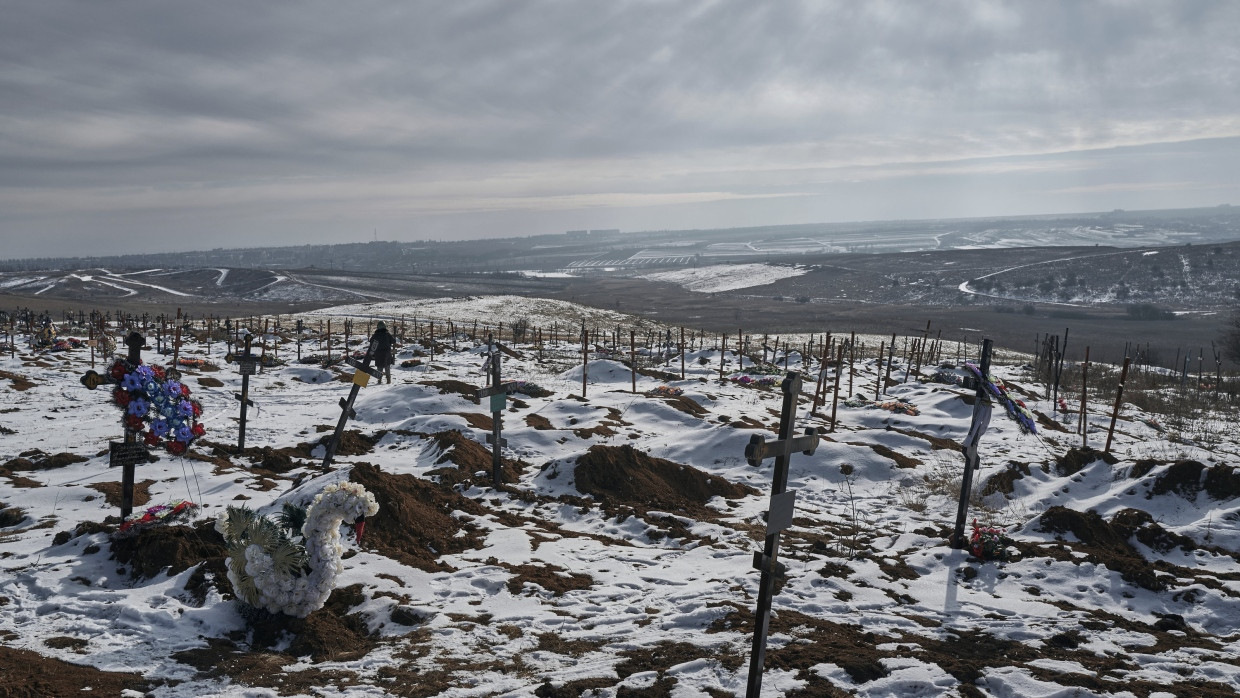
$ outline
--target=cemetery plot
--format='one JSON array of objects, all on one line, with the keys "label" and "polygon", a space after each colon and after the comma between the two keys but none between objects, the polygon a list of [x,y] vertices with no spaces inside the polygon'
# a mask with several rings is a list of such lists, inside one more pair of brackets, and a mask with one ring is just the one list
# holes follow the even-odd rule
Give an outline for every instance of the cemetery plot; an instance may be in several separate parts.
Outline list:
[{"label": "cemetery plot", "polygon": [[[32,355],[0,356],[0,370],[32,379],[22,392],[0,382],[0,673],[45,664],[50,678],[58,661],[97,666],[99,690],[278,693],[475,692],[481,680],[497,693],[576,695],[589,691],[737,695],[746,690],[763,572],[783,572],[771,582],[762,695],[1022,695],[1080,690],[1098,695],[1226,695],[1240,679],[1236,585],[1240,539],[1230,522],[1240,513],[1240,449],[1223,411],[1207,448],[1166,437],[1196,428],[1187,416],[1147,412],[1128,401],[1145,393],[1144,371],[1130,371],[1109,454],[1104,451],[1120,367],[1089,369],[1091,408],[1084,420],[1095,451],[1082,448],[1076,414],[1056,411],[1035,361],[998,354],[991,371],[1036,417],[1038,412],[1069,427],[1030,434],[997,412],[978,446],[980,466],[969,503],[966,538],[978,518],[978,548],[949,546],[976,392],[934,374],[965,376],[949,348],[931,361],[935,332],[858,339],[840,366],[840,343],[829,346],[829,379],[818,385],[821,334],[813,350],[790,352],[789,371],[805,375],[789,430],[779,428],[785,414],[782,342],[776,367],[763,364],[760,339],[686,337],[685,379],[675,354],[637,363],[669,375],[647,376],[622,361],[630,359],[629,325],[617,343],[591,330],[583,368],[579,323],[538,344],[506,344],[501,374],[489,380],[484,331],[434,335],[401,346],[427,354],[425,363],[393,367],[392,385],[357,385],[358,367],[307,364],[265,367],[248,389],[262,411],[248,425],[244,449],[234,448],[243,375],[222,357],[241,348],[185,333],[182,358],[214,361],[221,386],[199,386],[207,434],[180,455],[152,448],[153,459],[136,465],[134,515],[152,517],[131,535],[120,534],[118,468],[108,468],[109,446],[122,437],[116,406],[78,382],[91,365],[88,347],[66,351],[67,363],[26,366]],[[355,520],[341,520],[342,569],[322,607],[303,618],[242,612],[226,564],[225,539],[214,528],[217,513],[241,505],[274,520],[286,503],[304,506],[332,484],[364,486],[379,506],[354,542]],[[1059,395],[1076,407],[1081,374],[1066,366]],[[333,356],[366,348],[349,342],[334,321]],[[772,493],[775,457],[785,454],[786,491]],[[502,484],[494,485],[493,432],[502,438]],[[176,520],[177,500],[201,507],[196,519]],[[809,427],[822,433],[814,450],[800,441]],[[295,337],[285,338],[279,356],[295,355]],[[838,375],[841,395],[833,421],[830,406]],[[154,668],[136,679],[117,666]],[[775,376],[774,386],[739,377]],[[778,535],[778,549],[766,552],[767,536]],[[158,358],[156,348],[142,349],[144,361]]]}]

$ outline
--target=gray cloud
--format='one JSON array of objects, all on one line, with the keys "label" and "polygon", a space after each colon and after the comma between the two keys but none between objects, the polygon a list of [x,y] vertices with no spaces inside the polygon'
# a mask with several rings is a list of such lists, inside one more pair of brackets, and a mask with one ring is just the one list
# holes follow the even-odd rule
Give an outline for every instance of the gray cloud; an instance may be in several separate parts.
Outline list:
[{"label": "gray cloud", "polygon": [[[818,220],[966,215],[987,207],[969,196],[964,172],[980,172],[1011,193],[990,202],[988,214],[1038,212],[1038,207],[1133,208],[1165,189],[1169,206],[1219,203],[1240,191],[1235,170],[1222,164],[1240,138],[1240,4],[1229,2],[699,2],[435,2],[171,3],[5,2],[0,30],[0,225],[7,256],[99,251],[100,243],[192,247],[254,243],[255,238],[325,240],[378,227],[389,238],[555,232],[563,227],[697,227]],[[1173,178],[1150,147],[1206,139],[1215,147],[1176,151]],[[1122,148],[1123,169],[1113,166],[1111,148]],[[1129,182],[1146,167],[1153,181]]]}]

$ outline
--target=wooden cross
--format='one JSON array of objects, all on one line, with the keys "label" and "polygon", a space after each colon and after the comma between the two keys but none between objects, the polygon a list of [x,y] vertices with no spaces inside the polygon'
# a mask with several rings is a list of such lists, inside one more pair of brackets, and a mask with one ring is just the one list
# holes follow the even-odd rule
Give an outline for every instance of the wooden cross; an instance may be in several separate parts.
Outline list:
[{"label": "wooden cross", "polygon": [[249,398],[249,378],[256,373],[258,360],[251,352],[252,336],[248,331],[245,336],[245,343],[244,354],[232,358],[237,361],[239,373],[242,377],[242,388],[240,393],[234,393],[234,399],[240,401],[240,411],[239,432],[237,448],[238,452],[243,452],[244,448],[247,419],[247,407],[256,405]]},{"label": "wooden cross", "polygon": [[516,382],[500,383],[501,363],[501,353],[496,347],[492,335],[488,334],[488,349],[487,358],[489,386],[477,392],[478,399],[489,397],[493,424],[491,433],[487,435],[486,440],[492,447],[492,474],[493,484],[498,487],[502,482],[501,448],[508,443],[501,435],[503,411],[506,407],[508,393],[515,392]]},{"label": "wooden cross", "polygon": [[789,456],[796,451],[812,456],[820,440],[817,428],[807,428],[803,436],[792,435],[802,380],[799,372],[790,372],[780,385],[784,396],[781,412],[778,441],[766,442],[764,435],[753,435],[745,450],[746,462],[756,467],[768,458],[775,458],[772,480],[772,494],[768,511],[766,537],[763,551],[754,553],[753,565],[761,574],[752,650],[746,693],[747,698],[759,698],[775,580],[777,576],[782,576],[786,567],[778,561],[779,532],[791,525],[795,500],[795,491],[787,491]]},{"label": "wooden cross", "polygon": [[[983,381],[973,381],[971,376],[966,378],[966,387],[975,387],[975,401],[970,430],[963,444],[965,463],[957,515],[953,533],[949,542],[954,549],[966,548],[968,543],[964,531],[972,485],[973,473],[980,468],[980,457],[977,450],[979,440],[988,425],[991,411],[991,398],[987,393]],[[987,338],[983,343],[980,370],[983,380],[989,375],[993,341]]]},{"label": "wooden cross", "polygon": [[325,445],[325,454],[322,466],[324,470],[328,469],[336,451],[343,431],[348,419],[357,417],[353,406],[360,389],[368,384],[370,378],[379,376],[380,370],[371,367],[374,347],[372,342],[368,347],[363,360],[359,362],[351,357],[346,357],[345,362],[356,369],[348,398],[341,398],[339,402],[342,412],[332,435]]}]

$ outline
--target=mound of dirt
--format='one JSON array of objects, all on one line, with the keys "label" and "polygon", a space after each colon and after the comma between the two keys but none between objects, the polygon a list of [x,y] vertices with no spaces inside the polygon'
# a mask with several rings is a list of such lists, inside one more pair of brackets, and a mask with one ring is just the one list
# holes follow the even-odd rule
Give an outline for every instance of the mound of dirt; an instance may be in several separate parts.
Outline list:
[{"label": "mound of dirt", "polygon": [[1240,474],[1234,466],[1218,464],[1208,468],[1200,462],[1191,460],[1184,460],[1173,463],[1155,479],[1149,496],[1176,493],[1187,499],[1195,499],[1203,489],[1214,500],[1227,500],[1240,496]]},{"label": "mound of dirt", "polygon": [[1088,447],[1070,449],[1063,455],[1058,457],[1056,471],[1059,476],[1072,476],[1090,464],[1098,460],[1102,460],[1111,465],[1118,463],[1118,459],[1111,454]]},{"label": "mound of dirt", "polygon": [[165,569],[170,577],[208,559],[218,558],[221,562],[225,554],[224,539],[214,528],[214,520],[206,520],[193,526],[177,525],[155,525],[140,528],[134,535],[112,535],[111,548],[113,557],[120,562],[130,566],[132,576],[139,579],[152,579]]},{"label": "mound of dirt", "polygon": [[[476,472],[483,471],[490,473],[492,468],[492,452],[485,446],[471,439],[458,430],[446,430],[434,434],[430,437],[435,441],[441,452],[436,464],[451,462],[458,467],[459,473],[452,474],[435,471],[449,484],[457,484],[471,479]],[[525,463],[508,459],[501,456],[501,469],[504,482],[511,483],[517,481],[524,472]]]},{"label": "mound of dirt", "polygon": [[462,381],[449,379],[434,381],[423,381],[418,384],[437,388],[441,394],[458,394],[475,403],[478,403],[477,392],[479,389],[475,386],[465,383]]},{"label": "mound of dirt", "polygon": [[139,673],[108,672],[40,655],[32,651],[7,647],[0,645],[0,676],[4,676],[4,687],[0,687],[0,696],[58,696],[81,695],[87,686],[92,694],[118,696],[130,690],[145,695],[156,687]]},{"label": "mound of dirt", "polygon": [[1124,580],[1151,591],[1164,591],[1174,577],[1156,574],[1154,566],[1139,554],[1128,541],[1131,524],[1135,519],[1121,511],[1114,519],[1119,525],[1106,522],[1095,511],[1081,512],[1055,505],[1042,514],[1039,520],[1041,530],[1054,533],[1071,533],[1078,539],[1079,545],[1072,546],[1087,554],[1085,561],[1103,565],[1112,570],[1119,572]]},{"label": "mound of dirt", "polygon": [[628,445],[618,447],[595,445],[578,458],[574,473],[576,486],[579,491],[593,496],[607,507],[628,506],[641,513],[652,509],[710,519],[718,514],[704,505],[715,496],[734,499],[758,493],[753,488],[732,483],[719,477],[709,475],[693,467],[650,456]]},{"label": "mound of dirt", "polygon": [[677,396],[666,397],[662,400],[676,409],[689,415],[701,418],[706,416],[710,411],[691,398],[681,395]]},{"label": "mound of dirt", "polygon": [[1178,546],[1185,551],[1191,551],[1199,546],[1190,538],[1167,530],[1155,521],[1150,513],[1134,508],[1124,508],[1112,518],[1111,524],[1114,529],[1130,537],[1134,537],[1142,543],[1160,553],[1165,553]]},{"label": "mound of dirt", "polygon": [[352,468],[350,479],[361,484],[374,495],[380,507],[378,514],[368,519],[363,545],[397,561],[428,572],[444,571],[448,566],[439,560],[440,555],[457,553],[481,547],[485,535],[471,525],[463,523],[452,515],[457,512],[479,515],[485,512],[480,505],[445,486],[417,478],[408,474],[389,474],[368,463],[357,463]]},{"label": "mound of dirt", "polygon": [[993,475],[987,479],[979,495],[983,497],[996,493],[1002,493],[1006,495],[1014,494],[1014,485],[1015,481],[1031,474],[1030,468],[1028,464],[1010,460],[1006,469]]},{"label": "mound of dirt", "polygon": [[197,381],[201,387],[214,388],[223,387],[224,383],[216,378],[207,376],[197,377]]},{"label": "mound of dirt", "polygon": [[[122,503],[122,482],[102,482],[86,485],[90,488],[100,492],[104,495],[106,504],[113,507],[120,507]],[[150,500],[149,487],[157,481],[148,479],[140,482],[135,482],[133,488],[133,507],[145,506]]]},{"label": "mound of dirt", "polygon": [[536,414],[530,414],[525,416],[524,420],[526,425],[538,430],[552,430],[555,428],[547,417]]},{"label": "mound of dirt", "polygon": [[568,591],[588,588],[593,584],[593,580],[589,575],[569,572],[556,566],[542,563],[535,565],[505,565],[505,567],[515,575],[507,582],[507,587],[512,594],[519,596],[527,582],[544,588],[555,596],[560,596]]},{"label": "mound of dirt", "polygon": [[[229,677],[240,685],[275,688],[283,695],[312,693],[316,687],[332,684],[351,685],[358,681],[351,672],[313,667],[294,672],[283,671],[284,667],[307,655],[314,662],[347,661],[359,658],[372,650],[377,643],[367,632],[365,621],[358,616],[348,615],[347,611],[365,600],[361,584],[333,590],[324,607],[303,619],[260,611],[251,611],[248,624],[253,636],[249,646],[240,645],[230,639],[206,638],[209,646],[176,652],[171,657],[198,670],[201,675],[209,677]],[[288,644],[281,652],[274,650]]]},{"label": "mound of dirt", "polygon": [[58,468],[75,463],[86,462],[89,458],[66,452],[50,455],[38,449],[22,452],[18,457],[12,459],[3,465],[4,469],[15,472],[48,470]]}]

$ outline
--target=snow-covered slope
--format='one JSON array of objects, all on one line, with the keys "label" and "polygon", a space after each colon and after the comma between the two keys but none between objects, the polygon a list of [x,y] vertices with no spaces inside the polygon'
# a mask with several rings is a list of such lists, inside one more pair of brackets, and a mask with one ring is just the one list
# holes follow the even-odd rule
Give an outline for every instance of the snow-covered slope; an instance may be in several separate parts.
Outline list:
[{"label": "snow-covered slope", "polygon": [[[755,433],[772,440],[782,396],[759,379],[718,381],[718,349],[700,348],[688,357],[683,381],[678,358],[634,378],[620,356],[592,355],[583,392],[579,345],[513,348],[520,357],[504,356],[503,378],[536,384],[509,399],[503,421],[505,485],[490,484],[489,409],[471,397],[485,383],[480,346],[458,337],[459,352],[440,343],[432,363],[414,340],[402,345],[391,383],[362,387],[333,471],[321,471],[322,439],[336,425],[350,370],[301,365],[270,368],[252,378],[246,453],[236,454],[239,374],[223,361],[224,346],[188,344],[183,355],[215,361],[221,370],[184,369],[185,381],[203,403],[207,434],[184,459],[165,454],[136,470],[141,507],[187,498],[203,506],[196,525],[153,526],[135,536],[117,536],[113,498],[121,474],[107,465],[107,443],[120,437],[119,414],[105,390],[87,391],[77,380],[89,366],[88,350],[0,357],[0,667],[35,691],[89,685],[107,695],[726,696],[744,692],[759,574],[750,565],[763,535],[772,465],[748,466],[744,448]],[[788,573],[776,596],[763,687],[767,696],[1166,696],[1233,696],[1240,683],[1240,509],[1235,422],[1220,425],[1212,451],[1168,440],[1133,407],[1122,411],[1111,458],[1080,448],[1081,436],[1047,427],[1027,436],[999,413],[983,439],[973,518],[1004,528],[1012,539],[1008,562],[982,561],[947,546],[963,459],[955,446],[969,429],[971,393],[954,386],[909,379],[875,400],[873,362],[858,364],[854,390],[869,397],[835,405],[837,423],[812,456],[792,455],[789,488],[797,491],[796,517],[781,542]],[[276,512],[284,501],[303,503],[328,483],[350,477],[376,493],[382,508],[345,562],[337,593],[306,621],[244,615],[222,574],[218,539],[206,522],[229,504]],[[810,415],[817,364],[806,376],[796,426],[830,428],[831,403]],[[1015,364],[994,371],[1021,389],[1035,412],[1052,413],[1037,384]],[[1100,447],[1110,415],[1091,415],[1090,446]],[[148,350],[148,363],[169,360]]]}]

